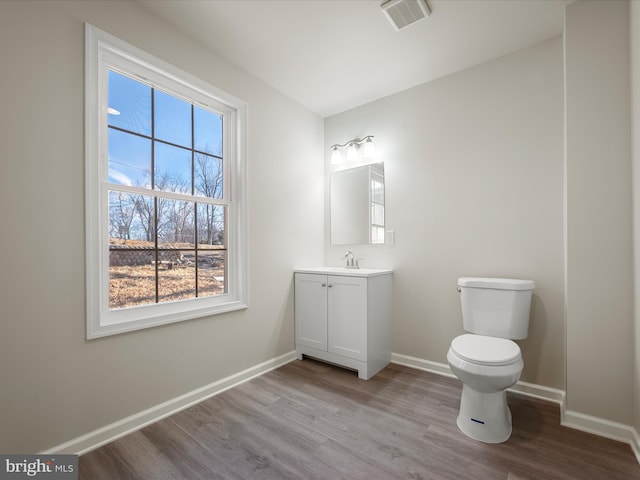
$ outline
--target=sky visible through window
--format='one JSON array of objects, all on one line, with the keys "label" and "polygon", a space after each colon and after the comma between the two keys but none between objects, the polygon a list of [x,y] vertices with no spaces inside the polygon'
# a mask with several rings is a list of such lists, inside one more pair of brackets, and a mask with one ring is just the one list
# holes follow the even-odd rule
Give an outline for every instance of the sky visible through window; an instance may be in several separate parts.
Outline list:
[{"label": "sky visible through window", "polygon": [[[109,75],[109,125],[116,128],[110,128],[108,142],[109,169],[108,176],[110,182],[123,185],[151,188],[152,174],[152,142],[154,142],[155,184],[161,178],[171,179],[176,187],[189,185],[188,192],[180,193],[191,193],[191,148],[199,152],[202,160],[212,162],[222,157],[222,116],[198,106],[193,105],[193,129],[191,116],[192,104],[158,89],[153,90],[150,86],[110,70]],[[198,190],[196,185],[195,194],[208,195]]]},{"label": "sky visible through window", "polygon": [[223,116],[110,69],[108,75],[108,180],[109,184],[110,308],[117,308],[216,295],[226,292],[226,250],[225,239],[227,208],[222,202],[224,182],[223,143]]}]

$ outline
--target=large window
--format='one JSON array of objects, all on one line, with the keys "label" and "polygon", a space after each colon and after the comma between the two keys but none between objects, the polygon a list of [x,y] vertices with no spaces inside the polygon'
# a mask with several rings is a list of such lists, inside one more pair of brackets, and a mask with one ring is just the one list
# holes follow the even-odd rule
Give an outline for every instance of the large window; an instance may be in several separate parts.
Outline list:
[{"label": "large window", "polygon": [[87,24],[86,33],[86,118],[87,310],[87,337],[92,338],[246,307],[244,236],[244,178],[241,137],[244,124],[244,107],[242,103],[202,81]]}]

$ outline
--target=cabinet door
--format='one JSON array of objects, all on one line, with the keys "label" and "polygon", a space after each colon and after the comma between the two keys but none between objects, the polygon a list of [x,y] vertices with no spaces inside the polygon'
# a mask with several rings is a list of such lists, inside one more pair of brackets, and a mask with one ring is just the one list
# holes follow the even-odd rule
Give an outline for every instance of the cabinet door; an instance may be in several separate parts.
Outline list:
[{"label": "cabinet door", "polygon": [[296,344],[313,348],[327,352],[327,275],[295,273],[295,332]]},{"label": "cabinet door", "polygon": [[359,360],[366,361],[367,357],[366,347],[367,343],[367,279],[362,277],[328,276],[328,351],[343,356]]}]

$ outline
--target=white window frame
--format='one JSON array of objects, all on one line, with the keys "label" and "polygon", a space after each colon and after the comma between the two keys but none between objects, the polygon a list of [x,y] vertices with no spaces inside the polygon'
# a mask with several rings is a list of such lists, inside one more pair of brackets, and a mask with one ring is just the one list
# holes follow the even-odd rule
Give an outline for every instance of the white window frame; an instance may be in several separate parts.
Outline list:
[{"label": "white window frame", "polygon": [[[245,103],[200,79],[117,38],[89,24],[85,24],[85,205],[86,251],[86,337],[92,339],[247,308],[248,302],[246,220],[246,155],[245,140],[247,107]],[[108,68],[133,72],[143,81],[200,105],[223,114],[223,155],[226,171],[225,198],[227,209],[227,267],[226,271],[227,293],[214,296],[110,310],[109,302],[108,179],[107,127]]]}]

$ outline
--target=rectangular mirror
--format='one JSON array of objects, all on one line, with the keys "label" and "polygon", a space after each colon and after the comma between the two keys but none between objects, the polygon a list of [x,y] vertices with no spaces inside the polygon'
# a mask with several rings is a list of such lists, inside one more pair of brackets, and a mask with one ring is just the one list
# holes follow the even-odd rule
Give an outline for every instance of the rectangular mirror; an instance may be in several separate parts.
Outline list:
[{"label": "rectangular mirror", "polygon": [[331,243],[335,245],[374,244],[384,244],[385,219],[384,168],[383,163],[377,163],[333,172],[331,176],[331,219]]}]

